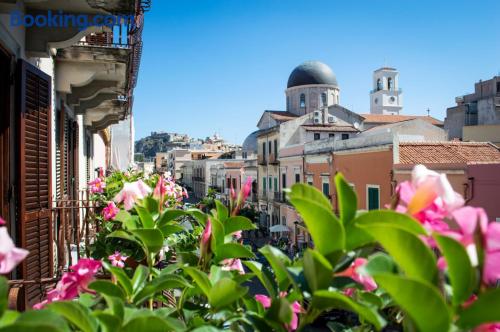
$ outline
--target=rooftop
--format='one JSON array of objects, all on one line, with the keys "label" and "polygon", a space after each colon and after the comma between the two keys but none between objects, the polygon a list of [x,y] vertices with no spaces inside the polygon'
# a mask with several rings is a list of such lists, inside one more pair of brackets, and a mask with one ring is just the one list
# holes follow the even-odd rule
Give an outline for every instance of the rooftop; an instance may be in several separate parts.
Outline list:
[{"label": "rooftop", "polygon": [[274,120],[283,122],[291,120],[299,116],[287,111],[267,111]]},{"label": "rooftop", "polygon": [[351,126],[347,126],[329,125],[302,125],[302,126],[306,131],[327,132],[357,132],[360,131]]},{"label": "rooftop", "polygon": [[490,143],[484,142],[421,142],[399,143],[399,164],[435,164],[444,163],[448,164],[457,163],[461,164],[484,163],[500,163],[500,151],[497,147]]},{"label": "rooftop", "polygon": [[366,123],[378,123],[382,124],[393,123],[410,120],[417,119],[421,119],[430,123],[434,125],[441,126],[443,125],[443,122],[437,119],[430,116],[414,115],[398,115],[376,114],[359,114],[364,118]]}]

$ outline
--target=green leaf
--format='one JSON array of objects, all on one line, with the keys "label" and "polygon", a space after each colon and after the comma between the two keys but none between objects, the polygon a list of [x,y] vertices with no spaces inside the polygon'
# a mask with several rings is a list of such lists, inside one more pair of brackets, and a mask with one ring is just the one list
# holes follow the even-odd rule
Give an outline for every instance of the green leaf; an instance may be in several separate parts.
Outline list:
[{"label": "green leaf", "polygon": [[478,299],[461,313],[457,323],[458,326],[465,330],[468,330],[483,324],[487,323],[500,322],[500,288],[496,288],[487,291],[479,295]]},{"label": "green leaf", "polygon": [[119,318],[122,321],[124,317],[124,313],[125,309],[123,300],[117,298],[104,295],[104,298],[108,307],[107,311],[111,313],[115,316]]},{"label": "green leaf", "polygon": [[433,234],[438,246],[446,260],[448,267],[448,273],[453,291],[452,301],[455,306],[457,306],[467,300],[471,295],[475,288],[476,280],[475,270],[473,268],[468,255],[462,244],[451,238],[437,234]]},{"label": "green leaf", "polygon": [[272,278],[269,274],[268,270],[260,263],[255,261],[243,261],[243,264],[247,266],[251,271],[251,272],[255,274],[263,286],[264,286],[271,297],[275,297],[277,294],[276,290],[276,286]]},{"label": "green leaf", "polygon": [[100,311],[93,311],[93,316],[97,318],[100,323],[103,332],[116,332],[120,331],[121,326],[122,322],[121,319],[109,313]]},{"label": "green leaf", "polygon": [[163,246],[163,239],[164,241],[163,235],[161,231],[157,229],[138,229],[130,231],[134,236],[138,238],[147,251],[147,253],[152,253],[156,254]]},{"label": "green leaf", "polygon": [[20,314],[19,312],[11,310],[6,310],[0,318],[0,326],[6,326],[14,323],[19,316]]},{"label": "green leaf", "polygon": [[329,210],[333,210],[331,204],[328,198],[320,191],[313,186],[301,183],[297,183],[292,186],[290,194],[289,193],[290,198],[294,197],[303,199],[315,202],[320,206]]},{"label": "green leaf", "polygon": [[118,282],[123,288],[127,296],[131,296],[133,293],[133,289],[132,282],[124,271],[123,269],[116,267],[112,266],[107,262],[103,261],[103,265],[105,269],[112,273]]},{"label": "green leaf", "polygon": [[177,209],[168,209],[163,212],[157,223],[157,227],[161,228],[162,227],[166,225],[170,222],[182,216],[190,214],[186,211]]},{"label": "green leaf", "polygon": [[433,283],[437,282],[438,271],[434,254],[418,236],[405,230],[390,226],[368,225],[364,225],[363,229],[381,244],[385,249],[394,259],[401,268],[403,269],[407,276],[416,278]]},{"label": "green leaf", "polygon": [[[20,314],[16,312],[13,316],[17,315],[17,319],[10,325],[5,326],[3,323],[0,332],[30,332],[34,331],[41,332],[69,332],[70,330],[66,320],[62,317],[54,312],[44,309],[46,310],[31,310]],[[11,322],[14,317],[11,317]]]},{"label": "green leaf", "polygon": [[141,243],[133,236],[127,232],[122,230],[117,230],[106,236],[109,237],[114,237],[123,239],[131,241],[141,245]]},{"label": "green leaf", "polygon": [[98,324],[95,317],[91,316],[89,310],[77,302],[53,302],[48,305],[48,309],[59,314],[79,329],[84,332],[92,332],[97,331]]},{"label": "green leaf", "polygon": [[243,287],[237,284],[236,282],[229,278],[221,278],[212,288],[209,293],[208,298],[211,305],[215,308],[221,308],[229,305],[245,295],[248,291],[248,287]]},{"label": "green leaf", "polygon": [[143,286],[149,274],[149,268],[143,265],[138,265],[135,271],[131,281],[133,292],[134,293]]},{"label": "green leaf", "polygon": [[155,224],[155,223],[149,211],[144,207],[137,205],[136,204],[135,209],[141,221],[142,225],[145,229],[150,229],[154,228]]},{"label": "green leaf", "polygon": [[338,199],[340,218],[344,225],[345,225],[355,218],[356,213],[357,209],[357,197],[354,191],[350,185],[346,182],[342,174],[338,173],[335,177],[336,191]]},{"label": "green leaf", "polygon": [[162,233],[164,238],[166,238],[173,234],[185,231],[185,228],[179,225],[169,224],[159,227],[159,228]]},{"label": "green leaf", "polygon": [[143,199],[143,204],[144,206],[151,215],[154,216],[156,216],[152,218],[155,219],[155,217],[157,217],[159,210],[158,212],[159,206],[159,201],[150,196],[147,196],[147,197]]},{"label": "green leaf", "polygon": [[267,260],[271,266],[273,272],[274,272],[278,286],[280,290],[286,290],[291,283],[292,279],[287,270],[286,267],[291,264],[290,259],[278,249],[268,245],[267,245],[258,250],[264,255]]},{"label": "green leaf", "polygon": [[171,274],[164,274],[166,275],[161,275],[148,284],[139,292],[134,296],[133,301],[136,305],[139,305],[148,299],[154,296],[155,294],[167,289],[172,289],[177,288],[181,289],[186,288],[191,288],[193,287],[186,279],[179,275]]},{"label": "green leaf", "polygon": [[234,258],[253,258],[255,257],[252,251],[246,247],[240,244],[236,243],[225,243],[217,247],[216,254],[217,261],[219,262],[225,259]]},{"label": "green leaf", "polygon": [[201,271],[196,268],[190,267],[183,267],[184,271],[194,280],[197,285],[208,298],[208,296],[212,287],[209,279],[205,273]]},{"label": "green leaf", "polygon": [[417,326],[420,331],[434,332],[450,331],[451,317],[449,309],[437,288],[426,282],[421,280],[407,278],[400,276],[388,274],[381,274],[374,277],[377,284],[388,292],[396,303],[411,317],[413,323]]},{"label": "green leaf", "polygon": [[130,220],[132,216],[131,215],[130,213],[125,210],[120,210],[115,217],[114,220],[117,221],[124,223],[124,224]]},{"label": "green leaf", "polygon": [[328,200],[324,197],[318,198],[324,195],[316,189],[302,184],[294,184],[290,196],[290,201],[302,217],[313,240],[316,249],[334,265],[339,258],[345,246],[345,234],[343,225],[332,212],[330,202],[327,206],[323,200]]},{"label": "green leaf", "polygon": [[293,313],[291,307],[291,305],[285,297],[284,298],[272,299],[271,306],[267,311],[265,317],[272,321],[276,321],[280,322],[284,324],[288,324],[291,322]]},{"label": "green leaf", "polygon": [[306,249],[303,260],[304,273],[308,284],[312,292],[321,289],[326,289],[330,284],[333,277],[333,268],[326,258],[314,249]]},{"label": "green leaf", "polygon": [[249,219],[245,217],[241,216],[237,216],[235,217],[231,217],[226,220],[223,224],[224,224],[225,234],[231,234],[238,231],[250,230],[257,229],[257,226]]},{"label": "green leaf", "polygon": [[96,291],[99,293],[110,296],[115,297],[122,298],[122,299],[126,297],[126,295],[123,289],[109,281],[105,280],[97,280],[93,282],[88,286],[88,288]]},{"label": "green leaf", "polygon": [[391,257],[384,253],[379,252],[369,257],[367,264],[358,268],[358,271],[362,271],[367,274],[373,276],[377,274],[384,273],[395,273],[397,269],[394,261]]},{"label": "green leaf", "polygon": [[165,320],[157,316],[151,316],[142,316],[131,319],[121,330],[123,332],[137,332],[144,331],[151,332],[157,332],[174,331],[174,327]]},{"label": "green leaf", "polygon": [[353,250],[371,243],[375,242],[372,236],[365,232],[362,227],[365,226],[374,226],[378,225],[380,226],[389,225],[392,227],[403,229],[411,233],[421,235],[426,235],[427,233],[420,223],[407,215],[388,210],[374,210],[358,215],[353,222],[347,224],[345,229],[347,238],[346,239],[346,250]]},{"label": "green leaf", "polygon": [[0,276],[0,317],[2,317],[3,313],[7,310],[8,306],[8,298],[9,288],[8,283],[6,278],[2,276]]},{"label": "green leaf", "polygon": [[336,309],[341,309],[351,311],[358,314],[360,318],[372,324],[377,330],[381,330],[386,324],[385,320],[377,313],[377,311],[371,308],[357,303],[347,296],[337,292],[323,290],[315,292],[313,296],[312,307],[319,310]]},{"label": "green leaf", "polygon": [[216,207],[217,213],[217,217],[223,224],[229,216],[229,213],[227,207],[222,204],[219,200],[215,200]]},{"label": "green leaf", "polygon": [[208,216],[200,210],[198,209],[193,209],[191,208],[186,211],[187,213],[197,220],[200,225],[205,225],[207,220]]},{"label": "green leaf", "polygon": [[224,244],[224,235],[225,237],[224,227],[221,221],[219,220],[211,217],[210,221],[212,224],[212,236],[213,240],[211,244],[212,244],[212,251],[216,251],[218,245]]}]

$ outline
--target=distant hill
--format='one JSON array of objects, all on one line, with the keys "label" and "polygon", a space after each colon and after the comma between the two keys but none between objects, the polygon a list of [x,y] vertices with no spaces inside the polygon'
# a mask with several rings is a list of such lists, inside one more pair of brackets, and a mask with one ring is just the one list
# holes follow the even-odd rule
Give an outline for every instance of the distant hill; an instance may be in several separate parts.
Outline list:
[{"label": "distant hill", "polygon": [[189,147],[189,141],[179,141],[181,140],[172,141],[172,134],[166,133],[152,133],[152,135],[146,137],[136,141],[135,144],[135,152],[144,154],[144,158],[150,158],[155,157],[157,152],[166,152],[176,147],[185,148]]}]

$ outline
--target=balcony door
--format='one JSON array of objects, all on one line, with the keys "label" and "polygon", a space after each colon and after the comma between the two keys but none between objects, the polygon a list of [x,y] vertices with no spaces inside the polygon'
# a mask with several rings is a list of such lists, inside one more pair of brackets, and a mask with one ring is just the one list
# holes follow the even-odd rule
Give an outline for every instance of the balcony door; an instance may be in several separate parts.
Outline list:
[{"label": "balcony door", "polygon": [[9,168],[11,160],[10,155],[10,137],[11,133],[10,122],[10,97],[9,99],[11,88],[10,78],[11,66],[11,58],[0,49],[0,216],[5,220],[9,220],[9,205],[11,194],[10,175]]}]

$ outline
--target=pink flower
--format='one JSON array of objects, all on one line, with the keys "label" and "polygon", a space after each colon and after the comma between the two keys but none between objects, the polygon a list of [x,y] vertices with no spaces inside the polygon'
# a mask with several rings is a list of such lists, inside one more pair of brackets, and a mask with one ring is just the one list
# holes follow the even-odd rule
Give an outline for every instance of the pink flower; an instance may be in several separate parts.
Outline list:
[{"label": "pink flower", "polygon": [[92,194],[99,193],[103,193],[106,186],[106,184],[104,180],[101,178],[99,177],[88,183],[89,187],[90,185],[90,191]]},{"label": "pink flower", "polygon": [[5,226],[6,224],[5,220],[4,219],[0,217],[0,226]]},{"label": "pink flower", "polygon": [[463,206],[464,202],[463,198],[453,190],[445,175],[429,170],[424,165],[416,165],[412,172],[412,182],[406,181],[398,185],[397,190],[400,200],[400,204],[396,209],[398,212],[411,214],[416,220],[417,218],[429,232],[433,231],[442,232],[449,230],[449,225],[443,220],[447,217],[455,210]]},{"label": "pink flower", "polygon": [[24,249],[15,247],[13,242],[9,235],[6,227],[0,227],[0,274],[6,274],[11,272],[19,263],[25,259],[29,252]]},{"label": "pink flower", "polygon": [[227,271],[232,271],[230,270],[238,271],[240,275],[241,274],[245,274],[245,272],[242,264],[240,259],[226,259],[222,261],[222,266],[223,264],[222,270]]},{"label": "pink flower", "polygon": [[212,227],[210,218],[208,218],[203,232],[201,238],[200,249],[201,257],[206,257],[208,254],[210,250],[212,231]]},{"label": "pink flower", "polygon": [[124,263],[128,257],[123,255],[118,251],[117,252],[116,250],[114,254],[109,256],[108,258],[111,262],[112,265],[116,267],[123,268],[125,265],[125,263]]},{"label": "pink flower", "polygon": [[488,226],[485,236],[485,255],[483,273],[483,280],[486,284],[491,285],[495,285],[500,279],[500,223],[495,222],[491,222]]},{"label": "pink flower", "polygon": [[[367,264],[367,259],[363,258],[356,258],[350,267],[346,269],[346,270],[336,275],[349,277],[363,286],[366,291],[373,291],[378,287],[374,280],[371,276],[359,272],[360,268]],[[349,290],[347,295],[353,291]]]},{"label": "pink flower", "polygon": [[165,183],[165,179],[162,177],[164,176],[160,176],[153,192],[153,197],[157,199],[162,200],[167,191],[167,189]]},{"label": "pink flower", "polygon": [[142,199],[146,196],[151,192],[151,188],[150,188],[141,180],[131,183],[124,183],[123,189],[114,197],[114,201],[117,203],[123,202],[126,210],[132,209],[134,205],[138,200]]},{"label": "pink flower", "polygon": [[103,216],[105,220],[110,220],[114,219],[120,210],[121,209],[117,208],[114,202],[109,202],[107,206],[103,209]]},{"label": "pink flower", "polygon": [[252,189],[252,177],[248,176],[250,177],[247,177],[246,181],[243,187],[240,191],[238,196],[237,203],[236,205],[239,207],[245,202],[248,196],[249,196]]},{"label": "pink flower", "polygon": [[95,275],[103,264],[99,261],[91,259],[80,259],[77,264],[70,267],[71,271],[64,273],[61,279],[57,284],[55,288],[47,293],[47,299],[33,306],[34,309],[42,309],[46,304],[57,301],[62,301],[74,299],[81,292],[91,292],[88,289],[88,284],[93,280]]},{"label": "pink flower", "polygon": [[[297,329],[298,325],[298,313],[304,313],[303,309],[300,304],[296,301],[294,301],[290,306],[290,307],[292,311],[292,318],[290,324],[285,324],[285,328],[286,327],[288,331],[294,331]],[[266,309],[270,307],[271,305],[271,298],[265,295],[261,294],[256,294],[255,299],[262,304],[262,306]],[[287,296],[287,292],[281,292],[279,296],[283,298]]]}]

